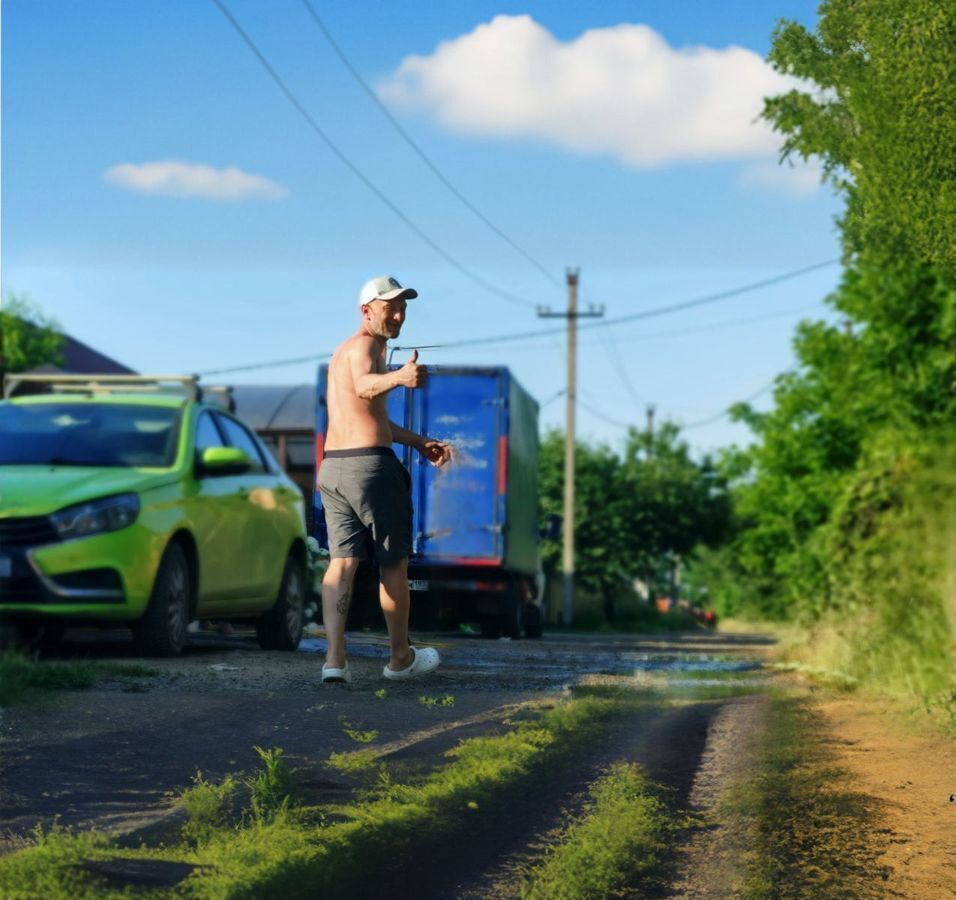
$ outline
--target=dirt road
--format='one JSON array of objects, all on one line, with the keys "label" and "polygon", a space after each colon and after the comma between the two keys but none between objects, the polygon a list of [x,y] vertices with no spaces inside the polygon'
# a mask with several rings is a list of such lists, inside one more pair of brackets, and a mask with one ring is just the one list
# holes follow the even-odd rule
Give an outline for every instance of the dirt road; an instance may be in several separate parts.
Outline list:
[{"label": "dirt road", "polygon": [[[404,773],[435,769],[446,751],[468,737],[505,732],[526,707],[553,705],[574,686],[626,685],[650,689],[666,700],[608,724],[599,739],[563,763],[528,780],[508,802],[475,825],[467,843],[431,848],[409,897],[513,897],[515,873],[540,844],[580,808],[584,790],[611,763],[622,758],[641,764],[671,807],[711,821],[711,826],[689,829],[675,843],[669,865],[631,896],[741,897],[749,836],[729,818],[720,828],[712,824],[727,793],[751,777],[767,718],[768,689],[778,678],[761,666],[773,644],[767,636],[699,632],[658,637],[551,636],[541,641],[487,641],[459,635],[427,636],[443,652],[444,666],[431,678],[402,685],[382,680],[383,637],[366,633],[349,636],[354,683],[322,687],[318,678],[324,641],[312,636],[296,654],[262,653],[248,637],[201,635],[180,660],[148,661],[155,677],[107,680],[89,690],[58,693],[1,711],[0,853],[18,849],[37,823],[118,833],[129,846],[160,841],[177,829],[183,814],[174,801],[200,771],[210,781],[253,769],[259,761],[254,747],[281,748],[296,773],[299,796],[309,803],[337,802],[353,792],[355,781],[326,765],[330,755],[369,746]],[[133,662],[131,647],[122,639],[81,634],[74,635],[59,656]],[[876,888],[893,892],[882,875]],[[391,896],[406,895],[392,883]]]}]

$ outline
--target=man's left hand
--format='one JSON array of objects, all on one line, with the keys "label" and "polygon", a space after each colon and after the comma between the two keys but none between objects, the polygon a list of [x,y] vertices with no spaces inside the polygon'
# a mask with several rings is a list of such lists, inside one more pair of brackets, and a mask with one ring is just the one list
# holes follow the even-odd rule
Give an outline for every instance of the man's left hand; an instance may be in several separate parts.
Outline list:
[{"label": "man's left hand", "polygon": [[452,459],[453,451],[451,445],[445,442],[427,438],[425,438],[418,451],[434,466],[441,468]]}]

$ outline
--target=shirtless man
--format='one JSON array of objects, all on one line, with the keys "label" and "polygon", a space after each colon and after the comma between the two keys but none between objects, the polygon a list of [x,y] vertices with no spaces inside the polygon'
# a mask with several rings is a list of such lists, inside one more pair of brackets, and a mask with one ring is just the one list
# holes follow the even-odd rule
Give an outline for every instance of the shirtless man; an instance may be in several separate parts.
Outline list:
[{"label": "shirtless man", "polygon": [[415,290],[402,287],[394,278],[383,276],[368,281],[358,295],[362,321],[358,331],[338,348],[329,364],[327,390],[328,428],[319,479],[329,536],[330,564],[322,583],[323,619],[327,637],[327,657],[322,669],[322,682],[351,681],[345,646],[345,625],[354,579],[361,560],[373,557],[380,569],[380,602],[388,629],[390,652],[383,676],[400,680],[433,671],[439,664],[438,651],[430,647],[412,648],[408,641],[409,595],[407,565],[412,546],[412,507],[409,475],[392,450],[393,441],[414,448],[435,466],[443,466],[451,457],[450,445],[408,431],[387,418],[386,394],[397,387],[421,388],[426,380],[426,368],[418,363],[417,349],[401,368],[388,373],[385,356],[387,340],[397,338],[405,319],[407,300],[418,296]]}]

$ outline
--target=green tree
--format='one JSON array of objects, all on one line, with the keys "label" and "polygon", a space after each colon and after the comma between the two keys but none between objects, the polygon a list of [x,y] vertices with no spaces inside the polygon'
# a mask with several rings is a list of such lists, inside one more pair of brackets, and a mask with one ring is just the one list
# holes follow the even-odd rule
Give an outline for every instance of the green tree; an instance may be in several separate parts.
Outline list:
[{"label": "green tree", "polygon": [[851,257],[908,258],[939,266],[950,274],[956,273],[956,124],[956,76],[956,9],[951,0],[825,0],[820,6],[816,35],[795,22],[783,21],[775,31],[770,61],[782,72],[810,80],[821,89],[816,94],[798,90],[766,100],[765,115],[784,136],[783,155],[815,156],[822,159],[827,177],[845,196],[847,205],[841,224],[845,250]]},{"label": "green tree", "polygon": [[736,475],[735,504],[738,528],[727,562],[735,577],[749,581],[751,610],[772,616],[818,614],[841,602],[834,592],[835,546],[847,550],[836,534],[848,517],[834,512],[852,507],[855,519],[880,513],[880,491],[871,490],[873,460],[879,458],[878,472],[894,469],[893,454],[931,443],[953,417],[956,370],[956,153],[956,6],[936,0],[829,0],[821,5],[816,35],[789,21],[778,26],[770,58],[779,70],[811,80],[820,92],[795,91],[767,100],[764,114],[784,136],[783,153],[822,158],[827,178],[847,199],[840,225],[849,267],[828,302],[838,315],[838,324],[804,322],[795,335],[796,369],[777,377],[773,411],[761,415],[741,405],[733,413],[752,427],[758,442],[747,450],[728,453],[723,461]]},{"label": "green tree", "polygon": [[0,305],[0,378],[7,373],[24,371],[48,363],[58,364],[61,360],[60,354],[63,338],[57,323],[43,314],[36,305],[25,298],[8,294]]},{"label": "green tree", "polygon": [[[613,618],[615,599],[626,591],[628,582],[639,577],[653,591],[668,591],[676,558],[688,556],[698,545],[720,543],[729,524],[730,508],[725,483],[709,460],[695,463],[676,426],[665,423],[651,436],[631,428],[621,456],[605,445],[593,446],[579,441],[576,451],[575,486],[576,583],[584,590],[603,599],[608,617]],[[541,447],[540,486],[542,521],[550,514],[562,515],[564,478],[564,435],[554,430],[546,435]],[[552,572],[560,570],[562,550],[560,541],[544,541],[543,554],[546,567]]]}]

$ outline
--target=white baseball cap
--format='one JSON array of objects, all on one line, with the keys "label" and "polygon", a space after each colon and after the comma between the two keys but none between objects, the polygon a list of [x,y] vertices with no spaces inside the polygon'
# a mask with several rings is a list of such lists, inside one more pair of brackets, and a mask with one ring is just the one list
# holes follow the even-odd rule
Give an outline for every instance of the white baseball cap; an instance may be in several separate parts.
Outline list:
[{"label": "white baseball cap", "polygon": [[393,276],[380,276],[367,281],[360,290],[358,301],[360,307],[365,305],[375,300],[391,300],[399,298],[410,299],[418,296],[417,291],[413,289],[403,287]]}]

